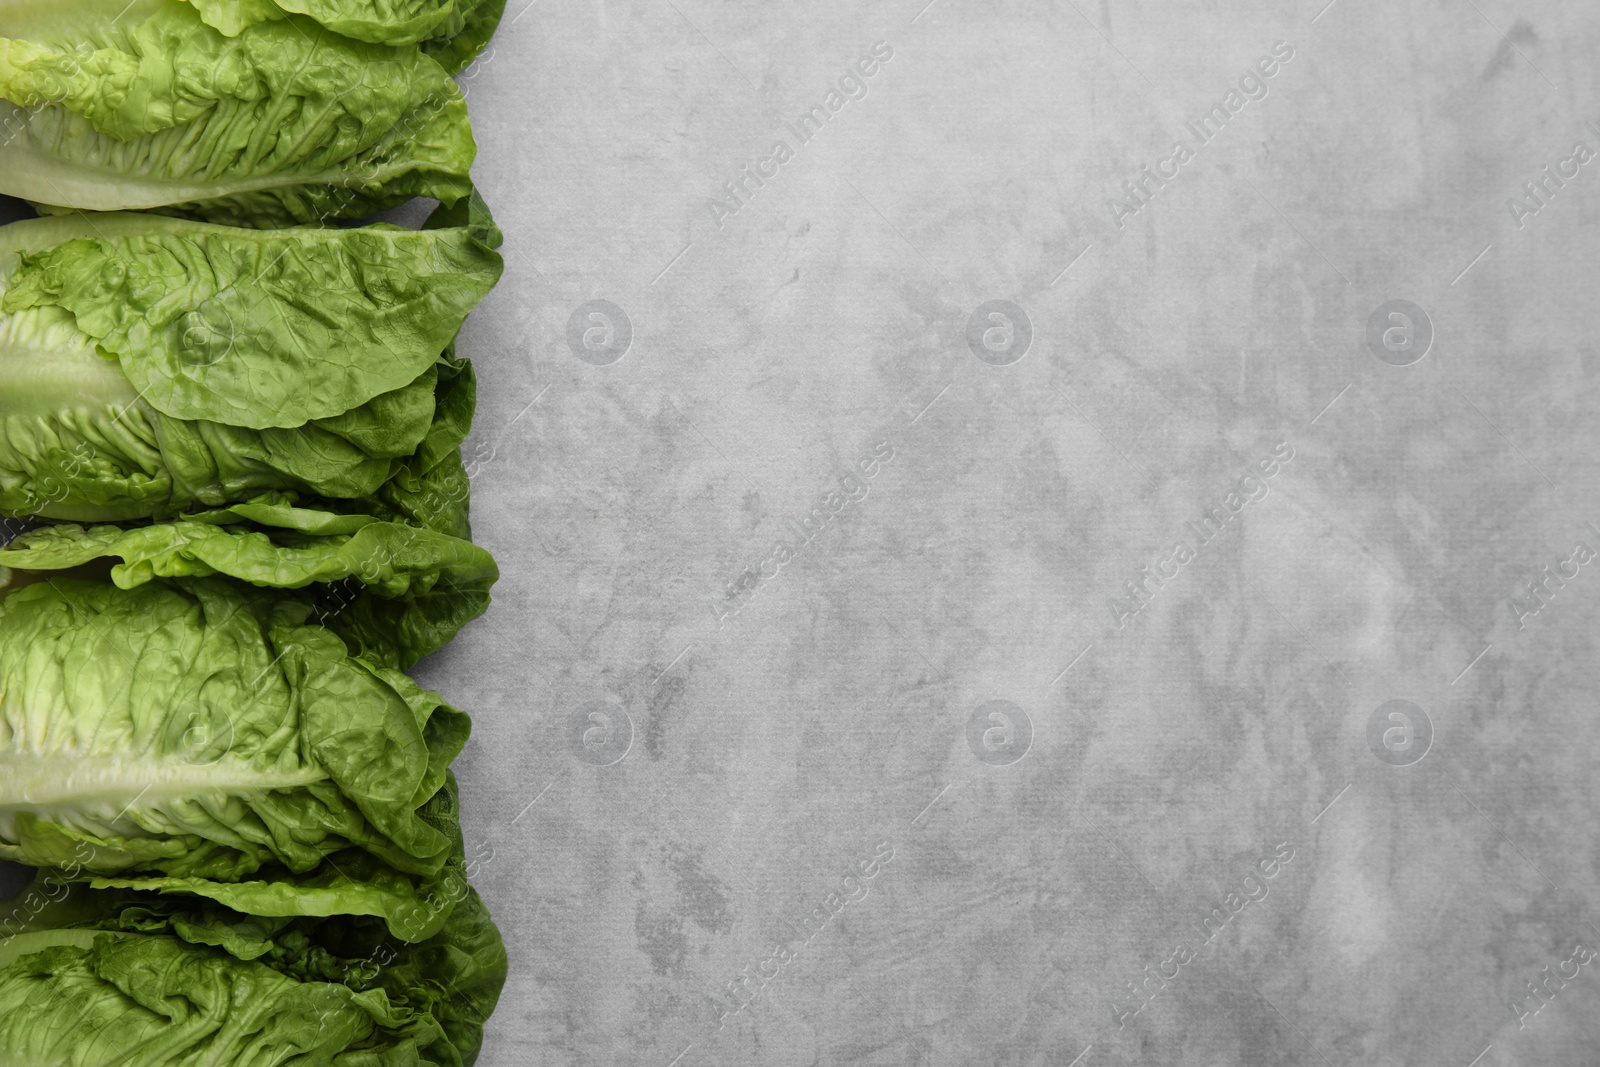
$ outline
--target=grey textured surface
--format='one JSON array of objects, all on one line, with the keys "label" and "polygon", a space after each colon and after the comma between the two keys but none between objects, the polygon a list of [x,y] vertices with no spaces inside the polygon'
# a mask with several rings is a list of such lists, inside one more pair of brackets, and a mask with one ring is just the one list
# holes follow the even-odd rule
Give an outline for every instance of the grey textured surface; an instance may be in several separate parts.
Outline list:
[{"label": "grey textured surface", "polygon": [[[505,569],[492,611],[420,672],[477,720],[459,769],[469,844],[493,851],[478,880],[509,941],[513,973],[489,1034],[485,1067],[607,1065],[1571,1065],[1600,1063],[1595,760],[1597,476],[1595,305],[1600,15],[1580,2],[1296,0],[740,4],[686,0],[512,0],[493,52],[468,73],[482,187],[507,235],[507,279],[466,326],[482,389],[472,452],[475,530]],[[826,95],[880,41],[890,57],[833,114]],[[626,314],[632,344],[613,362],[621,319],[568,318],[596,299]],[[968,321],[988,301],[1011,301],[1032,326],[1025,354],[1020,319]],[[712,200],[766,159],[743,204]],[[1280,41],[1293,49],[1269,78],[1245,78]],[[803,143],[789,125],[815,104],[827,121]],[[1216,103],[1228,121],[1203,143],[1192,126]]]}]

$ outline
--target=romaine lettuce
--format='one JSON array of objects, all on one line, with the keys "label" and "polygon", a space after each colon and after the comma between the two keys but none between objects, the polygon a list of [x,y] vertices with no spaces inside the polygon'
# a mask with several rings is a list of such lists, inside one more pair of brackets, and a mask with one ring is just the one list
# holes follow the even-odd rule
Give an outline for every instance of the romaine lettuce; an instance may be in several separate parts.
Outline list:
[{"label": "romaine lettuce", "polygon": [[438,897],[461,845],[447,769],[471,730],[467,717],[401,673],[350,655],[340,637],[315,623],[307,599],[219,578],[158,579],[128,591],[102,580],[0,571],[11,583],[0,602],[0,858],[55,869],[75,863],[104,885],[185,891],[263,916],[350,914],[382,915],[397,936],[414,941],[436,932],[450,910]]},{"label": "romaine lettuce", "polygon": [[233,36],[247,27],[271,19],[281,19],[292,13],[299,13],[336,32],[359,40],[392,45],[422,43],[439,47],[466,36],[481,43],[491,36],[504,6],[504,0],[191,0],[206,22]]},{"label": "romaine lettuce", "polygon": [[330,588],[310,590],[317,620],[343,638],[350,652],[376,664],[404,669],[445,644],[467,622],[483,614],[498,572],[492,555],[466,540],[426,528],[381,520],[365,514],[341,514],[262,500],[141,527],[50,525],[22,535],[0,550],[0,566],[32,571],[62,571],[103,560],[117,560],[109,575],[118,587],[133,588],[159,578],[224,575],[256,585],[298,590],[319,584]]},{"label": "romaine lettuce", "polygon": [[492,222],[459,208],[444,215],[463,223],[413,231],[387,226],[345,230],[246,231],[134,213],[28,220],[0,229],[0,513],[92,522],[160,517],[247,500],[271,489],[334,498],[371,498],[374,515],[418,521],[460,535],[465,523],[458,448],[470,425],[475,391],[466,364],[452,358],[450,344],[466,313],[490,290],[501,269]]},{"label": "romaine lettuce", "polygon": [[[474,416],[476,379],[453,345],[464,318],[501,276],[500,233],[468,179],[475,148],[456,74],[484,50],[506,6],[497,0],[0,0],[0,192],[29,200],[46,216],[0,228],[0,896],[13,892],[12,861],[38,869],[35,882],[0,918],[0,1067],[471,1067],[508,971],[505,947],[470,878],[451,764],[470,734],[469,718],[402,672],[484,611],[498,573],[492,555],[472,544],[461,446]],[[417,197],[440,201],[422,229],[331,226]]]},{"label": "romaine lettuce", "polygon": [[482,1031],[506,979],[507,959],[499,934],[477,894],[467,888],[440,932],[417,944],[391,941],[382,926],[363,919],[293,919],[253,917],[201,900],[122,890],[94,890],[45,877],[24,893],[45,900],[20,933],[0,941],[0,1019],[0,1065],[26,1064],[30,1067],[160,1067],[212,1065],[472,1065],[481,1047]]},{"label": "romaine lettuce", "polygon": [[[452,203],[470,193],[469,169],[476,152],[464,99],[442,63],[415,46],[397,47],[349,38],[287,9],[303,6],[341,26],[352,26],[329,10],[338,6],[374,27],[373,39],[422,40],[432,28],[456,27],[450,0],[324,0],[276,5],[260,0],[204,0],[198,7],[175,0],[7,0],[0,4],[0,99],[0,130],[4,131],[6,166],[0,173],[0,191],[59,209],[153,209],[246,226],[280,226],[361,217],[421,195]],[[474,8],[459,17],[460,42],[434,42],[444,63],[464,65],[493,31]],[[206,23],[205,18],[227,22],[231,36]]]}]

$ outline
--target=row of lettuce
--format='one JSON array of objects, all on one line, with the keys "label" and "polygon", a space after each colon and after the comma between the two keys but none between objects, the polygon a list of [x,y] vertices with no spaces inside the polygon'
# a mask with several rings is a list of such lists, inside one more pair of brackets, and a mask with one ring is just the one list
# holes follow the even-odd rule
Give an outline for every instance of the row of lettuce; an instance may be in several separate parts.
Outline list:
[{"label": "row of lettuce", "polygon": [[[503,11],[500,0],[0,0],[0,192],[32,202],[40,216],[0,227],[0,510],[15,538],[0,548],[0,858],[36,867],[34,884],[0,907],[0,1067],[471,1066],[508,971],[504,944],[473,888],[450,766],[470,734],[469,718],[404,673],[487,609],[496,561],[472,542],[461,446],[472,425],[476,379],[454,344],[465,318],[501,277],[500,234],[469,180],[476,148],[455,76],[483,51]],[[420,195],[440,201],[422,229],[356,221]]]}]

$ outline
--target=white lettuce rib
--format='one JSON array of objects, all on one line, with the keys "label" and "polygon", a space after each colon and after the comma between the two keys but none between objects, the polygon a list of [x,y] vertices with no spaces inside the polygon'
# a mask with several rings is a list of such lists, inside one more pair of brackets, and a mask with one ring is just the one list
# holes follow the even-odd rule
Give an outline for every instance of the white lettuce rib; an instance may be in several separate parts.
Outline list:
[{"label": "white lettuce rib", "polygon": [[0,835],[5,835],[6,813],[21,809],[35,811],[55,804],[80,810],[89,804],[103,805],[115,812],[134,805],[155,805],[167,800],[182,800],[205,794],[250,795],[273,790],[303,787],[329,777],[320,767],[258,768],[248,761],[223,759],[212,765],[198,766],[180,758],[134,760],[63,755],[50,757],[0,752]]}]

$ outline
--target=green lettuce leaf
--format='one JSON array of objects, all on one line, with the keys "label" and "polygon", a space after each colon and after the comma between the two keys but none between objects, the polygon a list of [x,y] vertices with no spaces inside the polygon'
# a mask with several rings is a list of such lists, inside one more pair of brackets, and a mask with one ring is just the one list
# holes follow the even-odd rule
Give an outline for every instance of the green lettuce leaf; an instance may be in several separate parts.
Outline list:
[{"label": "green lettuce leaf", "polygon": [[[468,364],[454,358],[449,336],[431,356],[423,348],[445,332],[429,321],[444,300],[445,323],[458,323],[498,274],[498,256],[484,244],[499,237],[474,196],[448,215],[463,224],[410,231],[238,231],[133,213],[16,223],[0,229],[0,308],[14,308],[0,315],[0,513],[92,522],[174,516],[183,511],[247,500],[273,489],[326,498],[369,499],[376,513],[453,532],[464,528],[465,500],[430,517],[403,499],[466,437],[474,405],[474,385]],[[159,265],[172,257],[154,256],[136,272],[152,310],[141,319],[130,304],[94,309],[99,284],[62,247],[79,247],[84,234],[101,235],[95,247],[137,238],[194,249],[193,234],[224,243],[267,237],[291,241],[282,257],[309,265],[331,263],[347,288],[343,302],[354,322],[333,336],[325,324],[317,328],[327,344],[379,352],[370,364],[326,359],[282,329],[264,336],[219,325],[250,314],[281,324],[316,314],[322,295],[308,278],[282,277],[278,296],[263,289],[242,300],[237,290],[197,310],[182,310],[194,298],[190,275],[163,277]],[[424,256],[409,290],[438,281],[444,289],[406,304],[388,279],[414,269],[406,262],[417,241],[425,248],[449,247],[438,258],[476,259],[465,275],[429,268],[435,257]],[[285,408],[314,378],[330,389],[314,407],[330,414],[309,418]],[[353,259],[342,235],[362,233],[393,244],[368,261]],[[99,256],[115,288],[102,299],[119,300],[130,279],[122,261]],[[47,258],[56,254],[76,281],[52,280]],[[192,273],[215,285],[211,265],[194,263]],[[32,278],[25,289],[4,286],[11,276]],[[386,495],[384,484],[403,473],[404,484]],[[46,300],[87,307],[84,317]],[[114,361],[102,354],[110,345],[119,350]],[[106,336],[85,331],[84,320]],[[310,233],[309,246],[293,235]],[[16,266],[32,256],[34,268]]]},{"label": "green lettuce leaf", "polygon": [[[389,225],[340,230],[244,231],[202,223],[168,222],[143,231],[79,237],[38,252],[24,252],[0,302],[0,312],[59,307],[71,313],[79,330],[117,358],[130,383],[151,406],[174,418],[211,420],[249,428],[296,427],[315,419],[331,417],[418,379],[456,335],[466,315],[500,277],[501,258],[464,229],[409,230]],[[103,221],[84,217],[70,221],[82,228],[104,227]],[[47,226],[54,220],[32,220],[6,229]]]},{"label": "green lettuce leaf", "polygon": [[446,769],[441,776],[442,785],[415,814],[450,842],[444,863],[436,873],[420,874],[399,870],[356,848],[332,854],[310,871],[299,872],[269,864],[242,881],[224,881],[196,876],[167,876],[137,872],[113,876],[93,876],[91,861],[75,859],[88,853],[80,843],[71,866],[54,868],[51,875],[63,880],[86,879],[93,888],[134,890],[172,894],[185,899],[201,898],[259,917],[365,916],[379,921],[392,936],[407,942],[420,942],[442,930],[470,889],[467,879],[472,866],[466,862],[459,824],[458,792],[454,777]]},{"label": "green lettuce leaf", "polygon": [[404,669],[445,644],[467,623],[486,611],[498,571],[491,554],[467,541],[435,530],[382,520],[366,514],[339,514],[262,499],[166,522],[134,527],[55,524],[25,533],[0,550],[0,567],[43,572],[66,570],[101,560],[116,560],[109,577],[120,588],[131,589],[160,578],[203,577],[221,574],[259,586],[298,589],[319,585],[329,587],[310,590],[318,621],[344,639],[350,652],[376,664]]},{"label": "green lettuce leaf", "polygon": [[205,22],[229,36],[236,36],[259,23],[299,13],[347,37],[380,44],[399,45],[418,43],[452,75],[466,67],[484,49],[502,17],[506,0],[388,0],[375,3],[370,0],[191,0]]},{"label": "green lettuce leaf", "polygon": [[[328,1053],[349,1052],[348,1060],[246,1060],[241,1062],[474,1064],[481,1048],[483,1028],[497,1002],[507,974],[507,956],[499,934],[479,896],[463,883],[457,903],[441,930],[416,944],[393,940],[382,923],[361,916],[330,919],[251,916],[203,899],[120,889],[94,889],[46,875],[24,892],[30,914],[18,933],[0,942],[0,1014],[16,1006],[23,985],[71,981],[106,994],[81,998],[110,1029],[121,1019],[152,1035],[170,1036],[172,1023],[150,1018],[119,993],[96,983],[108,976],[82,968],[41,972],[38,959],[20,968],[16,964],[41,952],[161,940],[172,947],[155,951],[181,974],[198,967],[252,978],[286,994],[291,986],[333,985],[355,996],[324,992],[342,1010],[353,1007],[379,1024],[369,1031],[342,1020],[334,1032],[348,1046],[329,1046]],[[394,1060],[360,1059],[360,1052],[405,1037],[415,1042],[419,1058]],[[25,1035],[31,1045],[0,1033],[0,1065],[22,1050],[44,1054],[41,1035]],[[39,1015],[36,1025],[65,1037],[65,1016]],[[107,1061],[86,1058],[55,1060],[43,1058],[26,1061],[33,1067],[61,1062],[80,1067]],[[135,1056],[121,1064],[169,1063]],[[33,1003],[45,1008],[58,1002],[42,997]],[[13,1027],[23,1017],[10,1014]]]},{"label": "green lettuce leaf", "polygon": [[492,37],[502,17],[507,0],[459,0],[450,17],[439,28],[441,35],[423,43],[422,48],[452,74],[459,73],[469,66],[483,51]]},{"label": "green lettuce leaf", "polygon": [[97,935],[87,947],[81,944],[88,930],[20,935],[9,951],[18,957],[0,969],[0,1010],[9,1020],[0,1030],[0,1064],[37,1067],[193,1067],[228,1064],[268,1067],[291,1064],[415,1066],[461,1063],[459,1056],[443,1060],[422,1051],[448,1042],[436,1020],[390,1002],[383,994],[360,994],[340,984],[298,982],[264,964],[241,962],[218,950],[202,948],[171,937]]},{"label": "green lettuce leaf", "polygon": [[270,19],[281,19],[292,13],[306,15],[327,28],[350,38],[391,45],[412,44],[459,29],[459,21],[451,22],[459,0],[189,0],[208,23],[231,35]]},{"label": "green lettuce leaf", "polygon": [[[104,581],[48,576],[25,585],[14,581],[0,602],[0,857],[43,868],[78,864],[86,875],[200,893],[252,914],[380,914],[412,941],[434,933],[448,910],[419,904],[460,849],[446,768],[468,738],[469,719],[399,671],[354,658],[337,635],[313,623],[306,599],[217,578],[157,580],[127,591]],[[284,900],[282,885],[295,878],[305,892]]]},{"label": "green lettuce leaf", "polygon": [[[10,0],[0,7],[0,99],[0,124],[7,132],[7,165],[0,173],[0,190],[52,209],[116,210],[157,208],[191,217],[246,226],[282,226],[362,217],[420,195],[452,203],[470,192],[469,170],[476,151],[462,94],[440,62],[418,49],[355,41],[271,4],[225,0],[193,6],[168,0]],[[404,5],[419,9],[406,25],[424,31],[450,19],[449,0],[399,0],[392,4],[316,1],[303,7],[340,7],[382,23]],[[452,64],[486,40],[481,18],[463,17],[460,44],[439,42],[442,57]],[[228,35],[203,20],[235,15]]]},{"label": "green lettuce leaf", "polygon": [[470,431],[476,405],[476,382],[469,362],[453,360],[453,347],[447,351],[440,369],[434,419],[418,449],[393,471],[377,491],[361,500],[361,507],[375,515],[426,527],[470,541],[470,481],[461,457],[461,447]]},{"label": "green lettuce leaf", "polygon": [[133,392],[114,364],[91,354],[61,354],[49,361],[33,361],[25,349],[0,348],[0,513],[92,522],[167,516],[188,509],[221,505],[274,490],[336,498],[376,497],[389,479],[415,466],[414,450],[433,433],[433,422],[447,415],[436,406],[442,395],[455,388],[442,381],[443,366],[432,368],[411,384],[334,418],[314,421],[298,428],[256,430],[207,421],[172,419],[151,407]]}]

